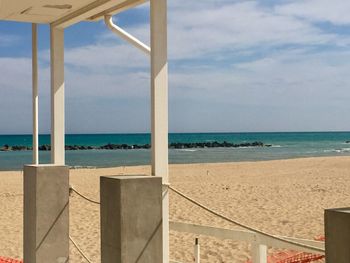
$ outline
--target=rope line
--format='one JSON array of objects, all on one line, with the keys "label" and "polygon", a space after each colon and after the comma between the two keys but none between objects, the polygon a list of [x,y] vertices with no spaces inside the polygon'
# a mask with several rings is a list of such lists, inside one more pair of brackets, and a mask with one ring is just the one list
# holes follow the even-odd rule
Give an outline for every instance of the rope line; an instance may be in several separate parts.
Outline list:
[{"label": "rope line", "polygon": [[210,213],[224,220],[239,226],[250,231],[260,234],[260,235],[268,237],[300,247],[324,253],[325,251],[324,249],[309,245],[293,241],[291,241],[287,239],[273,235],[258,229],[251,227],[232,219],[221,214],[211,209],[204,205],[189,197],[183,193],[169,185],[169,189],[194,204],[200,207]]},{"label": "rope line", "polygon": [[74,240],[69,234],[69,238],[72,243],[76,249],[77,249],[80,254],[88,263],[92,263],[92,262],[84,253]]},{"label": "rope line", "polygon": [[100,205],[100,202],[95,201],[85,196],[79,192],[71,186],[70,185],[70,190],[74,192],[82,198],[89,202],[99,205]]}]

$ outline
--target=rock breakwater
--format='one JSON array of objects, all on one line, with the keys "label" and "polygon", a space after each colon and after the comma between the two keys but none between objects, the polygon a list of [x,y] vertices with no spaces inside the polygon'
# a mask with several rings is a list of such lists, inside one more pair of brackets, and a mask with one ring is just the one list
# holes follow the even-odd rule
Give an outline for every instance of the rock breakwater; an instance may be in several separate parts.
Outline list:
[{"label": "rock breakwater", "polygon": [[[182,149],[205,148],[226,148],[261,147],[268,147],[272,146],[259,141],[251,142],[238,143],[223,142],[219,142],[215,141],[213,142],[202,142],[184,143],[180,142],[174,143],[170,143],[169,146],[170,149]],[[122,150],[145,149],[150,149],[152,145],[148,144],[135,144],[131,145],[127,144],[114,144],[110,143],[100,146],[95,146],[73,145],[66,145],[64,149],[72,151],[83,150]],[[32,146],[26,146],[16,145],[12,146],[8,145],[3,145],[5,146],[0,147],[0,151],[28,151],[32,150]],[[42,145],[38,147],[40,151],[51,151],[51,145]]]}]

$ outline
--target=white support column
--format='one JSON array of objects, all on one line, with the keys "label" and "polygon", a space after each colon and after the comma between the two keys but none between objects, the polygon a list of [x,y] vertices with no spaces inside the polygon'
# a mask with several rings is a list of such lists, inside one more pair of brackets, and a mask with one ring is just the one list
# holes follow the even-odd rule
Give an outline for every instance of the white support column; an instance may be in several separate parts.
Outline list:
[{"label": "white support column", "polygon": [[39,138],[38,132],[38,61],[37,52],[38,48],[37,43],[37,24],[32,23],[32,28],[32,109],[33,129],[32,133],[33,139],[32,143],[33,161],[32,159],[33,164],[39,164],[38,142]]},{"label": "white support column", "polygon": [[194,262],[196,263],[200,263],[200,250],[199,239],[197,238],[195,238],[194,254]]},{"label": "white support column", "polygon": [[51,26],[51,160],[52,164],[61,165],[65,165],[65,115],[64,80],[64,30],[62,29]]},{"label": "white support column", "polygon": [[[167,0],[151,0],[150,3],[151,15],[150,13],[151,21],[151,107],[152,122],[151,127],[152,153],[152,175],[162,177],[163,185],[168,185],[168,75],[167,52]],[[163,191],[163,263],[169,263],[169,198],[168,187],[164,186]]]},{"label": "white support column", "polygon": [[267,246],[255,242],[251,244],[252,262],[255,263],[267,263]]}]

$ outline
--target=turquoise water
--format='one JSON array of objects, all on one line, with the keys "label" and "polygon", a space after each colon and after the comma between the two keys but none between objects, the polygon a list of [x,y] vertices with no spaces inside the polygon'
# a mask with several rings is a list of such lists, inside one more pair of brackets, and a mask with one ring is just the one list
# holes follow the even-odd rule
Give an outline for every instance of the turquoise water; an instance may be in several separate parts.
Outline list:
[{"label": "turquoise water", "polygon": [[[170,163],[192,163],[246,161],[269,160],[319,156],[339,156],[350,155],[350,143],[345,143],[350,140],[350,132],[300,132],[296,133],[203,133],[169,134],[169,142],[204,142],[213,141],[238,143],[260,141],[266,144],[272,144],[272,147],[245,148],[221,148],[169,150],[169,159]],[[83,166],[106,167],[150,164],[150,151],[142,149],[140,150],[112,150],[66,151],[66,161],[69,166]],[[150,143],[150,134],[87,134],[85,135],[66,135],[66,145],[72,145],[99,146],[110,143],[117,144],[145,144]],[[31,151],[23,151],[19,152],[0,152],[0,170],[16,170],[21,169],[23,165],[31,162]],[[11,146],[16,145],[21,145],[30,146],[32,140],[31,135],[0,135],[0,147],[6,144]],[[40,152],[40,158],[42,163],[49,163],[50,152]],[[41,135],[39,139],[40,145],[50,143],[50,139],[49,135]]]}]

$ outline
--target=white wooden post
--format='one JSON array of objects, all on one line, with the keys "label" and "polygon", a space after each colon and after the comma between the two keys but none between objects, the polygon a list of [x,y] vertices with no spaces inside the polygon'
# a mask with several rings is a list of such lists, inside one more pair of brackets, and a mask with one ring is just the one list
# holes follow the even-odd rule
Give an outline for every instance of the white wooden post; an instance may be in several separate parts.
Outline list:
[{"label": "white wooden post", "polygon": [[51,163],[58,165],[65,165],[65,115],[64,80],[64,29],[58,28],[51,26]]},{"label": "white wooden post", "polygon": [[32,135],[32,149],[33,161],[32,159],[33,164],[39,164],[38,143],[39,138],[38,133],[38,66],[37,47],[37,24],[32,23],[32,28],[32,119],[33,123],[32,124],[33,128]]},{"label": "white wooden post", "polygon": [[255,263],[267,263],[267,246],[265,245],[260,244],[256,242],[254,242],[251,244],[252,262]]},{"label": "white wooden post", "polygon": [[197,238],[195,239],[194,254],[194,262],[196,263],[200,263],[200,250],[199,239]]},{"label": "white wooden post", "polygon": [[152,175],[163,177],[163,185],[166,185],[163,189],[163,263],[169,263],[169,196],[167,184],[168,184],[168,74],[167,51],[167,0],[150,0],[151,34],[151,130],[152,152]]}]

